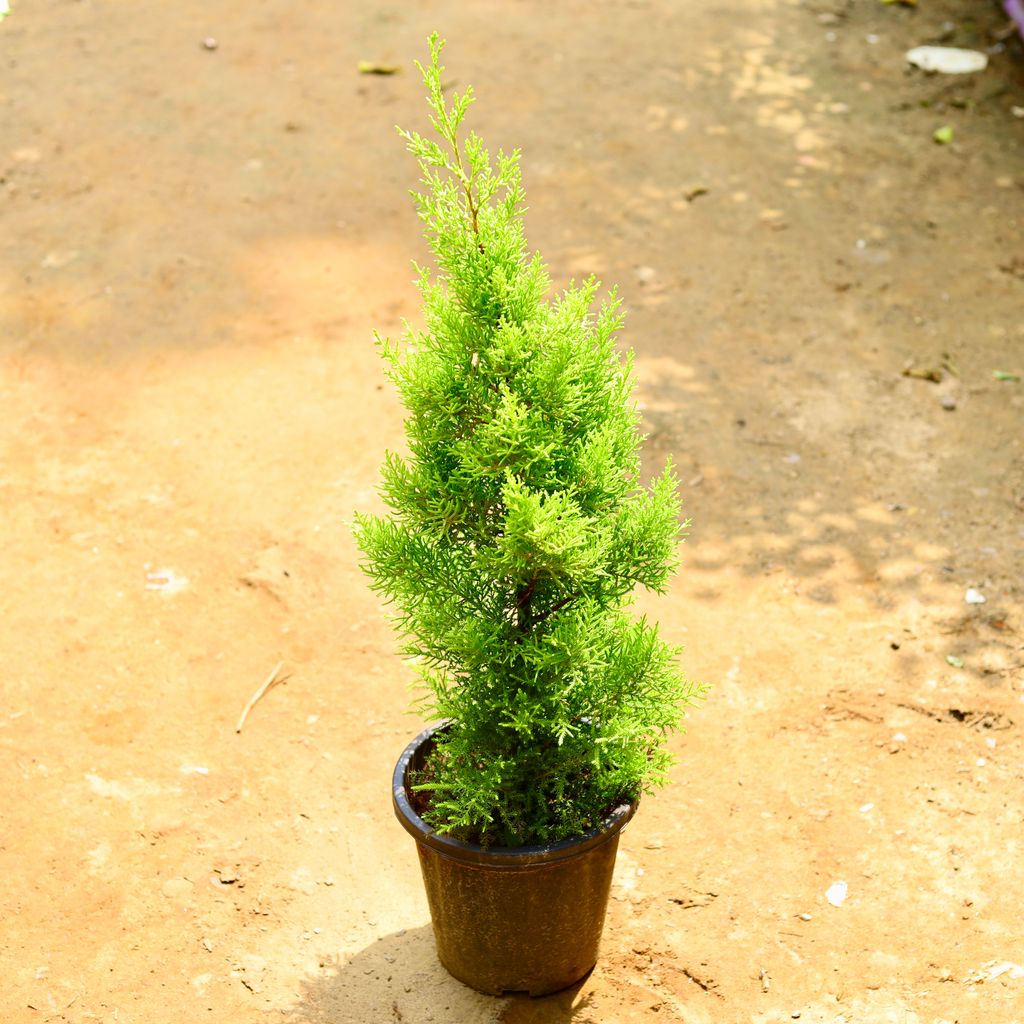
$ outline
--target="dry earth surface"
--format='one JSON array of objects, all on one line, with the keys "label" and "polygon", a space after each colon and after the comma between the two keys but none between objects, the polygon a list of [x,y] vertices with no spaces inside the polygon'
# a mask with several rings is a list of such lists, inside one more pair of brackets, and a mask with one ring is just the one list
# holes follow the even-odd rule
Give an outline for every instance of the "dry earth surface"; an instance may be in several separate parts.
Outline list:
[{"label": "dry earth surface", "polygon": [[[864,0],[756,0],[377,4],[218,0],[21,0],[0,27],[0,204],[0,521],[4,537],[0,605],[0,1017],[6,1024],[193,1021],[340,1024],[351,1022],[581,1022],[999,1024],[1024,1020],[1024,607],[1024,331],[1024,55],[993,2],[920,0],[915,7]],[[693,523],[683,569],[668,598],[639,600],[686,649],[685,670],[714,689],[681,738],[674,785],[648,800],[624,835],[599,968],[575,990],[543,1000],[491,999],[462,988],[437,965],[413,847],[392,817],[388,784],[395,757],[421,724],[407,714],[411,673],[359,571],[348,524],[354,510],[377,508],[376,473],[385,448],[402,446],[401,413],[371,342],[419,316],[410,260],[427,256],[408,193],[416,172],[392,126],[424,127],[426,111],[413,63],[434,28],[447,38],[451,84],[476,86],[473,125],[495,146],[523,148],[530,238],[559,284],[592,273],[619,287],[630,313],[625,341],[636,349],[649,471],[674,456]],[[937,40],[990,51],[988,70],[959,78],[923,75],[902,60],[908,47]],[[242,707],[279,661],[285,676],[235,729]],[[399,65],[393,76],[359,74],[360,59]],[[834,907],[825,892],[842,880],[847,897]]]}]

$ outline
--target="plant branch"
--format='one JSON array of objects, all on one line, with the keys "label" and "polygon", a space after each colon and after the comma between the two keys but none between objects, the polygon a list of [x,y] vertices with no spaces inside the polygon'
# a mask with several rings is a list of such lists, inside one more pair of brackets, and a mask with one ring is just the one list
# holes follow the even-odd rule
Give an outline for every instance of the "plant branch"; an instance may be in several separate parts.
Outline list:
[{"label": "plant branch", "polygon": [[530,614],[530,602],[535,591],[539,578],[535,575],[531,579],[526,588],[518,594],[518,598],[515,607],[517,614],[517,625],[520,631],[524,633],[531,627]]},{"label": "plant branch", "polygon": [[554,605],[532,620],[530,624],[531,627],[538,625],[580,597],[580,593],[577,592],[569,595],[559,601]]}]

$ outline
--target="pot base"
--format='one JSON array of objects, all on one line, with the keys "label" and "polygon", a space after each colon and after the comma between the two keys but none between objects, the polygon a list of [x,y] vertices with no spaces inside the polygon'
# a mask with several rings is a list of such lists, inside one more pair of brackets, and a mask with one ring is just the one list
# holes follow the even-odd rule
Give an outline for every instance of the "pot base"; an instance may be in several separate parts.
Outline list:
[{"label": "pot base", "polygon": [[579,981],[595,967],[618,843],[617,833],[583,856],[521,870],[494,869],[452,861],[420,843],[420,862],[431,913],[439,959],[452,976],[477,990],[498,996],[521,991],[537,997],[559,991]]}]

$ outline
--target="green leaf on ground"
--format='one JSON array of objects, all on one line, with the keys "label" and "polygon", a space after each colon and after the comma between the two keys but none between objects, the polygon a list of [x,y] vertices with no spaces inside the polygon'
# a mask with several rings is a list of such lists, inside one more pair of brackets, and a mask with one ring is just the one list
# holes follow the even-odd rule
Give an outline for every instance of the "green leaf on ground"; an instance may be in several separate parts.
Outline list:
[{"label": "green leaf on ground", "polygon": [[401,72],[401,67],[397,65],[392,65],[362,60],[358,62],[357,68],[360,74],[381,75],[393,75]]}]

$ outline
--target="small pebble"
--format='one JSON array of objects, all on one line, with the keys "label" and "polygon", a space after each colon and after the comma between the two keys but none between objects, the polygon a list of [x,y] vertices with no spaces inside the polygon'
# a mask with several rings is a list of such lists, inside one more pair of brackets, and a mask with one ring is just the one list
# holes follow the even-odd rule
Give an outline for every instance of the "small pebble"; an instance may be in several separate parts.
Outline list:
[{"label": "small pebble", "polygon": [[846,899],[848,891],[848,887],[846,881],[837,881],[830,886],[826,893],[826,899],[833,907],[840,907]]},{"label": "small pebble", "polygon": [[214,51],[218,49],[218,42],[216,38],[212,37],[207,37],[202,42],[202,47],[208,51]]},{"label": "small pebble", "polygon": [[954,411],[957,407],[956,399],[950,395],[942,396],[941,403],[942,408],[947,411]]},{"label": "small pebble", "polygon": [[799,919],[806,922],[812,920],[812,915],[806,912],[799,915]]},{"label": "small pebble", "polygon": [[191,896],[194,888],[193,884],[190,880],[183,878],[171,878],[164,882],[162,886],[162,893],[170,899],[183,900]]}]

